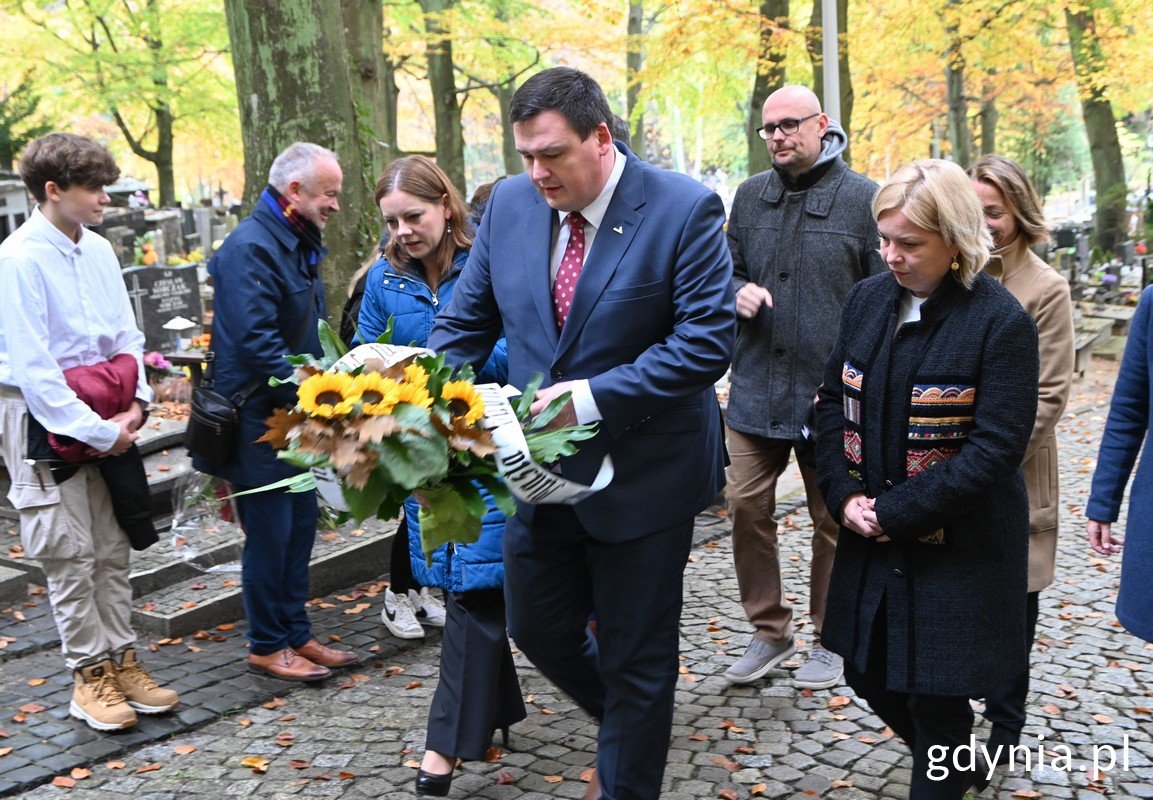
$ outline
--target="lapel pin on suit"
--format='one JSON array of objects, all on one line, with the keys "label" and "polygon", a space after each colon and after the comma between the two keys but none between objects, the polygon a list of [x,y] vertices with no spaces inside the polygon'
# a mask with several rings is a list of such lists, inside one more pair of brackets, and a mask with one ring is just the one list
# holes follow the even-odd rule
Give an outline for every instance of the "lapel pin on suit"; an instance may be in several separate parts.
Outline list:
[{"label": "lapel pin on suit", "polygon": [[613,226],[613,231],[618,234],[623,234],[623,226],[615,226],[614,228]]}]

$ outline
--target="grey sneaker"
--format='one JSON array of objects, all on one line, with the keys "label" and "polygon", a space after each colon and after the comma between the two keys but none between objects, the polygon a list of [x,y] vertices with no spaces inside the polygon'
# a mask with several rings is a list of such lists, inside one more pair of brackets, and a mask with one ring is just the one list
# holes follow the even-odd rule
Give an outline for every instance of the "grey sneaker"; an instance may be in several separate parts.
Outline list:
[{"label": "grey sneaker", "polygon": [[805,663],[793,674],[793,685],[798,688],[819,689],[827,689],[837,685],[843,675],[843,659],[838,655],[818,645],[812,648]]},{"label": "grey sneaker", "polygon": [[792,638],[784,641],[768,643],[754,636],[743,656],[734,664],[725,671],[723,677],[731,684],[748,684],[760,679],[771,669],[797,652]]}]

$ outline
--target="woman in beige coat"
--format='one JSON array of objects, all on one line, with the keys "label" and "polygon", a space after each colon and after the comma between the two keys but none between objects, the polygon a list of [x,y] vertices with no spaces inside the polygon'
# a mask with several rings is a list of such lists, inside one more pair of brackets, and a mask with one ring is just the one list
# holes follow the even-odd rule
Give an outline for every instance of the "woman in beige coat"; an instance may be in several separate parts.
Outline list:
[{"label": "woman in beige coat", "polygon": [[[1020,165],[1003,156],[986,155],[969,171],[994,241],[994,251],[985,269],[1017,299],[1034,320],[1038,330],[1040,365],[1039,395],[1036,419],[1022,466],[1030,503],[1030,521],[1027,634],[1031,651],[1039,609],[1039,592],[1053,581],[1057,545],[1059,506],[1058,459],[1055,427],[1068,401],[1074,367],[1074,334],[1070,293],[1067,280],[1029,249],[1048,240],[1048,235],[1037,195]],[[1028,668],[1015,679],[987,691],[985,715],[992,724],[988,753],[995,755],[1002,746],[1000,762],[1007,762],[1009,747],[1017,744],[1026,719],[1025,706],[1029,683]]]}]

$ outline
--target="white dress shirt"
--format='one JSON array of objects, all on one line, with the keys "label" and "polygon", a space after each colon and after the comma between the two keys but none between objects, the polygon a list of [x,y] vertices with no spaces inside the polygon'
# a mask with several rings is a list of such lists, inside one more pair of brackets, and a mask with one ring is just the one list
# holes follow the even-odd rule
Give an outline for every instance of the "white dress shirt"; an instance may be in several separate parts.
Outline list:
[{"label": "white dress shirt", "polygon": [[147,403],[153,395],[146,381],[142,362],[144,337],[137,326],[118,262],[108,241],[83,227],[79,242],[74,242],[53,224],[36,207],[28,221],[0,245],[0,383],[20,389],[31,414],[51,432],[79,439],[99,451],[111,449],[120,434],[117,424],[101,419],[67,384],[62,371],[73,367],[98,364],[124,352],[134,356],[138,363],[137,398]]},{"label": "white dress shirt", "polygon": [[[586,264],[593,253],[593,244],[626,164],[626,157],[613,145],[614,164],[606,183],[601,192],[595,200],[579,212],[584,219]],[[591,393],[587,379],[573,381],[572,398],[578,422],[582,424],[601,420],[603,417]],[[554,282],[569,241],[570,229],[567,219],[570,212],[557,211],[559,225],[554,230],[554,240],[550,258],[550,286]]]}]

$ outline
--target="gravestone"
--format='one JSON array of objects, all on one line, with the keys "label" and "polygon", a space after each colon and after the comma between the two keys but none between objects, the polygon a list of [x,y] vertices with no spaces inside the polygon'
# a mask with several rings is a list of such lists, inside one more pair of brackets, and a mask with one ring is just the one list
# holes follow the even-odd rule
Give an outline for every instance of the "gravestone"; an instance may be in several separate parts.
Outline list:
[{"label": "gravestone", "polygon": [[135,246],[136,234],[131,228],[122,226],[114,226],[105,229],[101,234],[110,242],[121,267],[126,268],[131,267],[135,262]]},{"label": "gravestone", "polygon": [[154,243],[162,238],[165,255],[177,255],[184,252],[184,246],[182,226],[182,212],[178,209],[166,209],[145,210],[146,222],[151,230],[158,231],[154,236]]},{"label": "gravestone", "polygon": [[103,220],[100,225],[93,226],[93,230],[107,237],[106,231],[115,227],[127,227],[132,229],[136,236],[142,236],[147,230],[143,209],[133,209],[117,207],[110,207],[105,210]]},{"label": "gravestone", "polygon": [[206,259],[211,255],[212,235],[212,227],[214,219],[213,210],[209,207],[200,206],[193,209],[196,232],[199,236],[199,243]]},{"label": "gravestone", "polygon": [[171,268],[143,267],[126,270],[123,275],[138,325],[145,335],[145,350],[172,351],[176,344],[174,333],[162,327],[176,317],[184,317],[200,325],[203,321],[202,306],[196,266],[184,266]]}]

